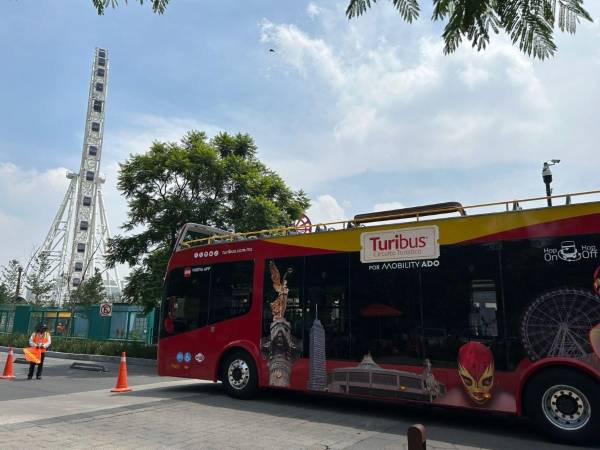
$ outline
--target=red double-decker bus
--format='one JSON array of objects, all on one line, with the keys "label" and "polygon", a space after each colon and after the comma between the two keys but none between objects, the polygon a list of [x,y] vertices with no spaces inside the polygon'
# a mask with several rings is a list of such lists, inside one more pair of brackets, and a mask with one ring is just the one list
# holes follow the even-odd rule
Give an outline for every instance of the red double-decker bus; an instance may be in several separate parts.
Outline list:
[{"label": "red double-decker bus", "polygon": [[[222,381],[231,396],[251,398],[262,386],[402,402],[415,402],[528,416],[552,437],[579,443],[600,438],[600,201],[586,202],[595,192],[563,196],[564,206],[521,208],[542,198],[478,206],[484,209],[449,203],[355,216],[350,222],[236,234],[190,223],[182,229],[168,267],[162,309],[157,371],[162,375]],[[502,205],[503,212],[487,212],[496,205]],[[571,204],[570,198],[583,199],[583,203]]]}]

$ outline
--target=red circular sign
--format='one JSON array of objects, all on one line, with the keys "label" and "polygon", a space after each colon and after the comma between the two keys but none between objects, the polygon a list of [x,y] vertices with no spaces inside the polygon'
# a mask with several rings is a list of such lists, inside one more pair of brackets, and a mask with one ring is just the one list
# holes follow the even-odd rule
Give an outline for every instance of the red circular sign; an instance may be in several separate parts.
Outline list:
[{"label": "red circular sign", "polygon": [[299,233],[310,233],[312,230],[312,224],[310,220],[307,216],[303,214],[295,223],[294,225],[296,229]]},{"label": "red circular sign", "polygon": [[105,303],[100,306],[100,315],[103,316],[111,316],[112,312],[112,305],[107,303]]}]

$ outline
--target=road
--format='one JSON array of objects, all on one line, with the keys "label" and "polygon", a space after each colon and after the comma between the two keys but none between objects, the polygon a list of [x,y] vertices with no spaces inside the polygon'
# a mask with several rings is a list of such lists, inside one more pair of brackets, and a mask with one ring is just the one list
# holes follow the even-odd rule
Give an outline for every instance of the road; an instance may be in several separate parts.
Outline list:
[{"label": "road", "polygon": [[[257,399],[250,401],[233,400],[226,395],[218,383],[157,377],[152,368],[129,365],[129,385],[135,390],[124,394],[111,394],[110,390],[115,384],[118,365],[103,363],[109,372],[103,373],[70,369],[72,361],[48,358],[42,380],[26,380],[27,365],[15,364],[16,381],[0,380],[0,447],[4,449],[32,447],[41,448],[198,448],[231,449],[245,448],[260,449],[407,449],[405,432],[412,423],[426,424],[428,434],[427,449],[461,450],[486,449],[527,450],[564,450],[572,447],[548,442],[534,432],[528,422],[507,417],[495,417],[378,403],[310,396],[278,391],[266,391]],[[4,368],[5,354],[0,354],[0,362]]]}]

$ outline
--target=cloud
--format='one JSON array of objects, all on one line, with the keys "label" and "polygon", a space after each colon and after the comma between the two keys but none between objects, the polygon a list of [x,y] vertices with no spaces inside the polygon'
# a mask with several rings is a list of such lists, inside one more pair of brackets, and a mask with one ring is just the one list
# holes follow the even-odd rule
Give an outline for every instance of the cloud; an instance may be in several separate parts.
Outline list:
[{"label": "cloud", "polygon": [[275,44],[279,50],[278,53],[283,55],[282,60],[303,75],[316,74],[336,86],[344,85],[345,77],[340,63],[330,48],[323,40],[310,37],[292,24],[277,25],[267,20],[263,20],[261,27],[261,42]]},{"label": "cloud", "polygon": [[384,202],[382,203],[376,203],[373,207],[373,212],[376,212],[392,210],[404,208],[403,204],[399,202]]},{"label": "cloud", "polygon": [[307,13],[311,19],[313,19],[321,14],[322,11],[320,7],[313,2],[309,2],[308,6],[307,7]]},{"label": "cloud", "polygon": [[[69,181],[66,177],[68,170],[62,166],[44,170],[26,169],[9,162],[0,162],[0,234],[1,238],[0,255],[0,265],[4,265],[9,259],[15,258],[25,261],[43,242],[68,188]],[[127,217],[127,205],[116,186],[120,163],[130,154],[146,152],[154,140],[173,142],[178,141],[191,129],[204,130],[211,136],[220,131],[218,127],[187,118],[160,117],[151,115],[133,115],[125,121],[122,128],[107,136],[104,141],[101,172],[106,179],[102,189],[109,225],[112,235],[120,233],[119,227],[124,223]],[[121,267],[121,274],[128,273],[127,268]]]},{"label": "cloud", "polygon": [[317,198],[311,201],[311,207],[308,209],[307,214],[313,224],[334,222],[343,220],[345,217],[345,210],[334,197],[328,194],[327,194],[317,196]]},{"label": "cloud", "polygon": [[1,238],[0,255],[0,265],[4,265],[10,259],[16,258],[25,263],[33,250],[41,245],[49,229],[53,219],[67,190],[69,181],[66,177],[67,169],[63,168],[53,168],[43,171],[22,168],[12,163],[0,162],[0,190],[2,201],[0,205],[0,234]]},{"label": "cloud", "polygon": [[[507,185],[515,187],[511,177],[516,177],[514,169],[535,163],[536,167],[545,159],[570,152],[577,170],[592,175],[587,160],[592,155],[594,143],[582,133],[572,134],[600,112],[597,105],[589,103],[583,109],[570,98],[588,98],[600,90],[590,77],[594,70],[583,70],[584,82],[568,84],[564,80],[572,76],[570,66],[558,61],[539,63],[524,55],[502,36],[494,36],[494,41],[484,52],[477,52],[465,44],[453,55],[444,55],[438,29],[425,26],[398,25],[397,15],[347,22],[342,16],[333,24],[326,8],[322,7],[313,21],[318,24],[327,15],[327,22],[304,29],[295,24],[274,22],[266,19],[261,23],[261,41],[277,47],[279,56],[269,69],[272,76],[279,72],[287,82],[287,89],[298,92],[298,98],[310,95],[314,100],[307,111],[296,105],[298,117],[310,116],[311,131],[293,138],[285,155],[270,156],[270,163],[292,184],[313,191],[325,190],[332,183],[358,179],[361,174],[394,173],[403,178],[407,174],[419,173],[430,187],[454,177],[459,171],[464,180],[466,170],[494,173],[505,178]],[[598,44],[600,40],[595,29],[582,27],[578,33]],[[489,185],[478,191],[469,190],[469,195],[496,193]],[[572,138],[580,145],[568,144]],[[265,134],[274,132],[262,129]]]},{"label": "cloud", "polygon": [[105,138],[105,155],[111,160],[121,160],[131,154],[143,153],[147,151],[154,141],[178,142],[191,130],[205,131],[210,137],[223,130],[220,127],[190,118],[172,117],[163,117],[147,114],[140,114],[128,117],[122,127]]}]

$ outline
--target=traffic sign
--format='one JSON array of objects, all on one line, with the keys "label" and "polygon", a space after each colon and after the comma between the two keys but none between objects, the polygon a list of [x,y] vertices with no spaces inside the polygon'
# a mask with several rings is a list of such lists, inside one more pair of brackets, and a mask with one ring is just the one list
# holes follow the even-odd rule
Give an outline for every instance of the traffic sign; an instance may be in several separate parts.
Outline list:
[{"label": "traffic sign", "polygon": [[102,303],[100,307],[100,316],[103,317],[108,317],[112,316],[112,304],[110,303]]}]

